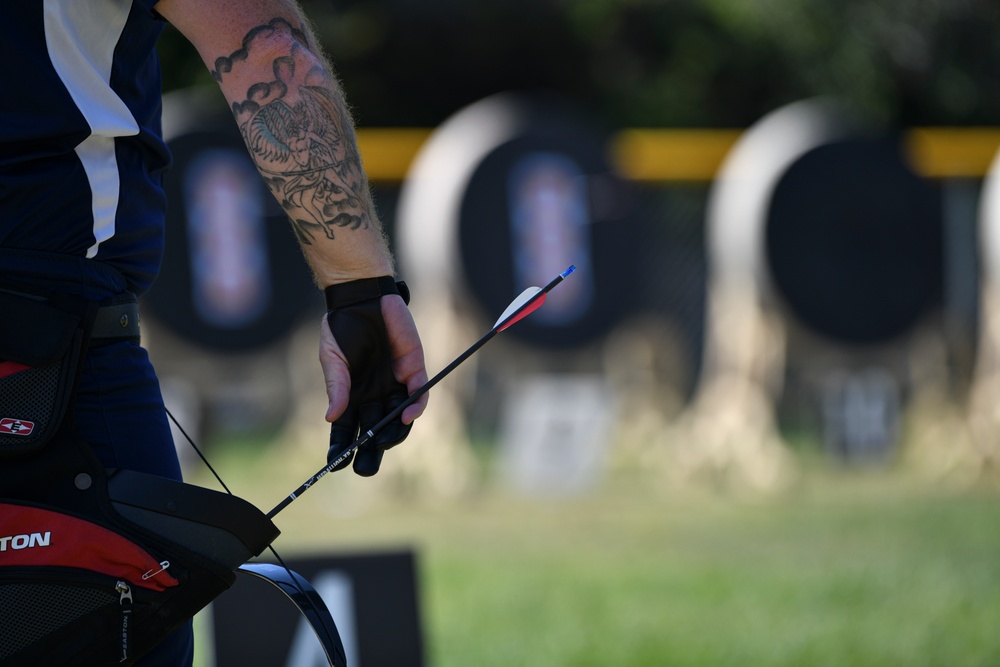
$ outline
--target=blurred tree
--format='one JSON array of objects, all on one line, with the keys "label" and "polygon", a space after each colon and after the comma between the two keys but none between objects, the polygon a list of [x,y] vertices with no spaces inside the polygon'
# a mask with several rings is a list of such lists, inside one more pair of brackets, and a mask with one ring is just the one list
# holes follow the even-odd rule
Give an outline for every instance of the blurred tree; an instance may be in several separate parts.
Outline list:
[{"label": "blurred tree", "polygon": [[[487,0],[302,0],[337,67],[361,125],[434,126],[462,107],[497,91],[548,88],[587,105],[612,125],[633,126],[744,127],[788,101],[819,95],[839,95],[868,115],[904,125],[1000,125],[1000,6],[993,0],[829,0]],[[160,43],[161,57],[175,66],[166,69],[166,89],[211,81],[195,54],[177,33],[168,29]]]}]

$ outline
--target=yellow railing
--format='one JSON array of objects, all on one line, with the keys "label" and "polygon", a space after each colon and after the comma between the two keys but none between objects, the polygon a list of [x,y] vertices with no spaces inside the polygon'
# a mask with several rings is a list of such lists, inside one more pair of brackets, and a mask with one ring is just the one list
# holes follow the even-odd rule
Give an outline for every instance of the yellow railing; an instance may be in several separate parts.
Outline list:
[{"label": "yellow railing", "polygon": [[916,169],[926,176],[934,178],[977,178],[985,175],[1000,147],[1000,128],[989,127],[975,128],[913,128],[906,135],[912,161]]},{"label": "yellow railing", "polygon": [[[725,157],[742,132],[737,129],[706,130],[694,129],[624,129],[613,135],[609,152],[613,162],[624,176],[636,181],[654,183],[681,182],[706,182],[712,180]],[[1000,127],[953,128],[941,127],[919,127],[903,132],[906,146],[916,171],[930,178],[979,178],[985,175],[1000,147]],[[373,181],[398,182],[403,180],[413,159],[433,130],[424,128],[363,128],[358,131],[358,142],[367,172]]]}]

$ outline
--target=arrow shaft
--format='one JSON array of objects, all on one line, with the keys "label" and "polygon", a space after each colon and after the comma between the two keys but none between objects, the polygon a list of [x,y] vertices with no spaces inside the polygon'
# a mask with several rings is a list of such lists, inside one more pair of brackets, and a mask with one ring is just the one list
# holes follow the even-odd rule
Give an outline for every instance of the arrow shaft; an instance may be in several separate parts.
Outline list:
[{"label": "arrow shaft", "polygon": [[333,470],[350,457],[352,453],[369,440],[384,427],[399,417],[406,408],[417,400],[484,345],[497,334],[498,330],[494,328],[487,334],[453,361],[445,368],[419,388],[402,403],[364,433],[335,459],[319,470],[267,514],[268,519],[272,518],[296,498],[307,490],[321,478]]},{"label": "arrow shaft", "polygon": [[383,428],[401,415],[405,408],[412,404],[508,326],[517,320],[519,315],[548,293],[576,268],[571,266],[568,270],[558,276],[522,304],[432,378],[419,388],[398,406],[365,432],[334,460],[319,470],[265,515],[271,519],[323,477],[347,460],[352,453],[371,439]]}]

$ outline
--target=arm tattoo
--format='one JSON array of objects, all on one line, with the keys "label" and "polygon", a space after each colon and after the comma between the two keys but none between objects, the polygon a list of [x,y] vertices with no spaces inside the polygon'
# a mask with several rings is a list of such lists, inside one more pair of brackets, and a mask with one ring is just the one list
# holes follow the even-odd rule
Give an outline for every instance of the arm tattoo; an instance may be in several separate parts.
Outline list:
[{"label": "arm tattoo", "polygon": [[[365,229],[372,224],[372,208],[367,180],[361,166],[352,124],[332,76],[310,51],[306,31],[296,29],[283,19],[274,19],[266,25],[256,27],[247,34],[240,50],[216,60],[213,75],[218,81],[231,78],[246,87],[246,99],[233,102],[232,109],[250,153],[269,188],[288,213],[301,243],[312,244],[318,231],[333,240],[335,228]],[[273,81],[259,81],[259,75],[250,77],[243,66],[255,49],[263,50],[278,40],[292,45],[289,53],[272,61]]]}]

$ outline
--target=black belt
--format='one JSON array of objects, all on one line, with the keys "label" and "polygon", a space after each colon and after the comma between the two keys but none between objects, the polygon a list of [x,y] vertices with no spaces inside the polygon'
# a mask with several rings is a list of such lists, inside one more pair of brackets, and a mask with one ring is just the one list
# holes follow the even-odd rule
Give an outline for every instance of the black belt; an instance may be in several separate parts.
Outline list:
[{"label": "black belt", "polygon": [[100,306],[97,311],[91,334],[91,341],[98,341],[102,344],[131,339],[137,342],[140,336],[139,310],[137,298],[133,295],[117,298],[110,304]]}]

